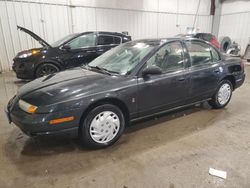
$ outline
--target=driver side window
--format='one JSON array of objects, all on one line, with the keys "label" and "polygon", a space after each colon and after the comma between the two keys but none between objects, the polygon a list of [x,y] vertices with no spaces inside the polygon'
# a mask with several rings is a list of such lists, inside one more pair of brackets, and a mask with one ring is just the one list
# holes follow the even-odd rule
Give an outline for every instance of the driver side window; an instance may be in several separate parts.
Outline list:
[{"label": "driver side window", "polygon": [[67,44],[70,46],[70,49],[77,49],[85,47],[91,47],[96,46],[96,35],[92,33],[90,34],[82,35],[74,39]]},{"label": "driver side window", "polygon": [[170,42],[158,50],[147,62],[147,67],[152,66],[157,66],[161,68],[163,73],[172,72],[184,69],[183,53],[183,49],[181,43],[179,42]]}]

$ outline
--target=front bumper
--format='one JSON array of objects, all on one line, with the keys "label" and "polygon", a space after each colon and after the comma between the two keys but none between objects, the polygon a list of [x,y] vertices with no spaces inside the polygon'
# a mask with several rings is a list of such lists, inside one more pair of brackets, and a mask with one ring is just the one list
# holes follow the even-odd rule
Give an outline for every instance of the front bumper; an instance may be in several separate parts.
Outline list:
[{"label": "front bumper", "polygon": [[[42,135],[55,134],[69,134],[74,137],[78,135],[78,131],[81,115],[81,113],[79,109],[60,111],[62,112],[57,112],[42,114],[30,114],[25,112],[18,107],[17,102],[12,106],[8,104],[8,106],[5,110],[10,123],[12,122],[17,126],[26,134],[30,136]],[[58,124],[51,125],[49,122],[51,120],[65,117],[69,117],[70,116],[74,116],[74,120],[69,122],[65,122]]]},{"label": "front bumper", "polygon": [[30,61],[19,61],[18,59],[14,59],[14,64],[13,62],[12,68],[16,74],[17,78],[22,79],[32,79],[36,78],[34,77],[35,73],[34,74],[35,69],[34,66],[34,62]]}]

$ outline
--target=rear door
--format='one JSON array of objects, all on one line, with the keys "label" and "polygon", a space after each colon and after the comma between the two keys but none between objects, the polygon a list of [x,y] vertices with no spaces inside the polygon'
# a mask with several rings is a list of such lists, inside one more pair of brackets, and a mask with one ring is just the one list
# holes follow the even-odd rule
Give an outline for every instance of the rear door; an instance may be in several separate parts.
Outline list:
[{"label": "rear door", "polygon": [[122,43],[122,38],[118,36],[111,35],[105,34],[98,34],[97,43],[97,54],[100,55],[101,55],[107,51],[117,46]]},{"label": "rear door", "polygon": [[221,67],[220,56],[218,52],[211,46],[205,43],[200,41],[191,40],[185,42],[189,56],[189,60],[191,65],[189,69],[190,75],[190,84],[191,82],[190,89],[190,100],[194,101],[201,100],[211,97],[214,93],[216,89],[222,73],[223,72],[223,68]]}]

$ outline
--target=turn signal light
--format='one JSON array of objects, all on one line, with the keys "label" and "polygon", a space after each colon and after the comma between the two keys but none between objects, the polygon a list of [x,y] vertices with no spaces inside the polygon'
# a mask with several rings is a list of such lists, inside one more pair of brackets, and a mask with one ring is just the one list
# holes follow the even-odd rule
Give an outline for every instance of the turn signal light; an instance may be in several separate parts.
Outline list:
[{"label": "turn signal light", "polygon": [[32,105],[27,109],[27,112],[32,114],[36,112],[37,107]]},{"label": "turn signal light", "polygon": [[32,50],[32,55],[35,55],[39,53],[41,51],[37,50]]},{"label": "turn signal light", "polygon": [[67,117],[56,119],[54,119],[49,121],[49,124],[57,124],[65,122],[73,121],[74,119],[74,118],[72,115],[71,117]]}]

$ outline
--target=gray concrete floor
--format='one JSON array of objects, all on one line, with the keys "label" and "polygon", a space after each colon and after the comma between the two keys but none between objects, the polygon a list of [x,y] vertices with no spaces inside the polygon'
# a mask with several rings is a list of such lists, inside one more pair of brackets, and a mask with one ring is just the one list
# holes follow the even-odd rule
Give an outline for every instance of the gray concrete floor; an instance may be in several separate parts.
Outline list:
[{"label": "gray concrete floor", "polygon": [[[93,151],[82,148],[77,141],[64,137],[29,138],[16,127],[7,123],[3,109],[7,102],[15,93],[18,88],[25,83],[16,79],[13,73],[0,74],[0,184],[0,188],[17,187],[74,187],[78,188],[85,187],[129,188],[134,187],[167,187],[171,188],[184,187],[250,187],[250,93],[249,76],[242,87],[233,93],[232,101],[225,109],[217,110],[210,109],[207,105],[197,106],[160,117],[139,122],[127,128],[124,135],[115,145],[106,149]],[[228,175],[226,180],[208,175],[209,167],[227,171]],[[246,73],[250,73],[250,67],[246,67]]]}]

